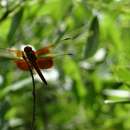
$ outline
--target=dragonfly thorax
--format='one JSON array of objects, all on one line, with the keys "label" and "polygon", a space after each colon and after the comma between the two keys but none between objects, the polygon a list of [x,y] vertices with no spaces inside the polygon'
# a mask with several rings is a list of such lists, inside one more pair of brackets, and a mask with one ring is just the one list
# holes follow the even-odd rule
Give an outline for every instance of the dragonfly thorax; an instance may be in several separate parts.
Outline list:
[{"label": "dragonfly thorax", "polygon": [[25,54],[28,59],[31,60],[36,60],[37,59],[35,53],[30,46],[26,46],[24,49]]}]

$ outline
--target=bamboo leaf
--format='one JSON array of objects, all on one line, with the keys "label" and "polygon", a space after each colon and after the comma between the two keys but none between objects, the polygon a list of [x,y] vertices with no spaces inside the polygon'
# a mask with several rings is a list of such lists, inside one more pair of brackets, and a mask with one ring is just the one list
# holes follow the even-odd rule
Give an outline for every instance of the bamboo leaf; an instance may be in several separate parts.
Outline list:
[{"label": "bamboo leaf", "polygon": [[94,55],[98,47],[99,35],[99,25],[97,16],[95,16],[92,21],[89,29],[89,34],[90,32],[88,39],[87,37],[87,41],[85,49],[84,58],[88,58]]},{"label": "bamboo leaf", "polygon": [[21,8],[20,9],[14,16],[12,20],[11,26],[7,37],[7,41],[11,44],[12,44],[12,41],[17,30],[20,24],[23,14],[23,7]]}]

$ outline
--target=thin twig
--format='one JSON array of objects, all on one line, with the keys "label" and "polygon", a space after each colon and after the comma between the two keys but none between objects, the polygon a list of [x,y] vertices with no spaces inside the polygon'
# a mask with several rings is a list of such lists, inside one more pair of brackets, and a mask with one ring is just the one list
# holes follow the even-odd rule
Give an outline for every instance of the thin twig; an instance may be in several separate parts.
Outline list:
[{"label": "thin twig", "polygon": [[29,69],[32,79],[33,87],[32,91],[33,99],[33,107],[32,120],[32,130],[35,130],[35,120],[36,106],[36,96],[35,87],[35,83],[33,73],[31,68]]},{"label": "thin twig", "polygon": [[23,53],[23,58],[27,64],[32,78],[33,87],[32,91],[33,99],[33,108],[32,117],[32,121],[31,130],[35,130],[35,120],[36,106],[36,96],[35,87],[35,83],[33,73],[31,68],[32,68],[30,64],[28,62],[25,56],[24,55]]}]

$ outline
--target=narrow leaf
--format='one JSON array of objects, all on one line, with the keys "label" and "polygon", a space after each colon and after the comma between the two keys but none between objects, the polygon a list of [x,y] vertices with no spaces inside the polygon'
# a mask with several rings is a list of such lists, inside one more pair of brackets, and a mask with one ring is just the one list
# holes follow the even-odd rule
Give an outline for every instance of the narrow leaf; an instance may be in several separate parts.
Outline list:
[{"label": "narrow leaf", "polygon": [[130,100],[126,99],[128,100],[122,100],[124,99],[120,100],[105,100],[104,103],[107,104],[130,104]]},{"label": "narrow leaf", "polygon": [[94,55],[95,54],[98,47],[99,33],[99,25],[97,16],[95,16],[92,21],[89,29],[89,37],[87,38],[87,42],[85,48],[84,58],[88,58]]},{"label": "narrow leaf", "polygon": [[23,14],[23,7],[21,8],[20,9],[14,16],[12,20],[11,26],[7,37],[8,42],[12,43],[12,41],[17,30],[20,24]]}]

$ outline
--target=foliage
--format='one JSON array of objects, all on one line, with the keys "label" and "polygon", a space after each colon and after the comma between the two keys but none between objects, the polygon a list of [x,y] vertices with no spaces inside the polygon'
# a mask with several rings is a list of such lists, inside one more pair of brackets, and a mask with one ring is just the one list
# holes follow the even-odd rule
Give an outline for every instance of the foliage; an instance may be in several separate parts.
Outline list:
[{"label": "foliage", "polygon": [[[49,71],[44,70],[43,73],[48,82],[48,87],[43,86],[39,79],[36,78],[36,95],[37,100],[36,113],[36,124],[37,130],[111,130],[130,130],[129,117],[129,101],[124,103],[120,102],[112,102],[112,104],[104,104],[104,99],[110,99],[113,101],[119,100],[125,97],[125,101],[129,99],[130,73],[129,67],[130,37],[129,39],[130,31],[130,2],[127,0],[105,0],[107,1],[99,0],[96,1],[92,0],[18,0],[1,0],[0,3],[0,48],[19,47],[24,44],[24,45],[29,44],[33,46],[37,49],[41,48],[50,44],[54,44],[55,48],[53,49],[54,53],[70,52],[73,53],[73,57],[67,56],[61,56],[54,58],[55,62],[55,66]],[[0,107],[0,130],[28,130],[30,127],[32,116],[32,86],[31,77],[28,72],[23,72],[17,69],[15,65],[10,61],[1,57],[0,62]],[[115,97],[117,93],[119,97]],[[115,91],[115,89],[120,91]]]}]

